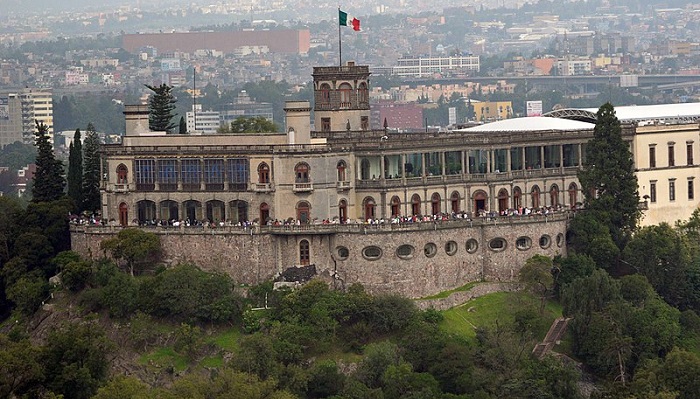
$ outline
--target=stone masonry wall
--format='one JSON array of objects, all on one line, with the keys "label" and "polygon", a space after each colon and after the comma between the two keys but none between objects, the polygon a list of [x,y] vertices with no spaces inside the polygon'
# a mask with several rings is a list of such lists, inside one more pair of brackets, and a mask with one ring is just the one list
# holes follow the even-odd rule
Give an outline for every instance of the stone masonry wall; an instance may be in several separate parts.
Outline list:
[{"label": "stone masonry wall", "polygon": [[[299,265],[299,245],[302,240],[308,240],[310,245],[310,263],[315,265],[318,274],[346,287],[354,283],[361,283],[371,293],[391,292],[414,298],[428,296],[475,281],[508,282],[517,280],[518,272],[528,258],[536,254],[549,256],[566,255],[565,238],[567,218],[533,218],[503,219],[482,225],[463,224],[452,227],[439,226],[428,223],[402,228],[359,226],[347,229],[329,230],[300,229],[282,233],[262,233],[256,229],[252,232],[209,229],[205,230],[158,230],[163,247],[166,263],[192,262],[206,270],[228,273],[237,283],[254,284],[273,278],[287,268]],[[100,257],[99,242],[117,233],[119,228],[77,228],[71,233],[73,249],[85,256]],[[397,249],[404,244],[414,248],[412,255],[402,257],[397,256]],[[382,255],[373,259],[366,253],[368,246],[376,246]],[[492,249],[489,244],[499,239],[503,239],[504,247]],[[479,246],[467,251],[467,242],[473,238]],[[429,250],[431,245],[435,245],[434,253]],[[521,239],[521,249],[515,245]],[[447,242],[455,242],[451,249]]]}]

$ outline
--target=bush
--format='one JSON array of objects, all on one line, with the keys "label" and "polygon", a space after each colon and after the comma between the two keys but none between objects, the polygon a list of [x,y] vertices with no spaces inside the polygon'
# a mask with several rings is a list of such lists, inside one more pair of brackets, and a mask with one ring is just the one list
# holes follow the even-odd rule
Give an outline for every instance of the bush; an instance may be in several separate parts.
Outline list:
[{"label": "bush", "polygon": [[371,309],[370,320],[373,327],[376,331],[381,333],[396,332],[405,328],[415,320],[420,313],[412,300],[396,295],[382,295],[375,298]]},{"label": "bush", "polygon": [[26,315],[30,315],[40,308],[43,302],[47,298],[48,292],[48,283],[41,277],[37,276],[27,275],[28,276],[22,277],[13,284],[7,288],[6,292],[7,298],[15,304],[17,310]]},{"label": "bush", "polygon": [[75,292],[82,290],[90,279],[93,273],[93,268],[91,262],[79,260],[70,262],[62,267],[61,272],[61,280],[63,285],[68,289]]}]

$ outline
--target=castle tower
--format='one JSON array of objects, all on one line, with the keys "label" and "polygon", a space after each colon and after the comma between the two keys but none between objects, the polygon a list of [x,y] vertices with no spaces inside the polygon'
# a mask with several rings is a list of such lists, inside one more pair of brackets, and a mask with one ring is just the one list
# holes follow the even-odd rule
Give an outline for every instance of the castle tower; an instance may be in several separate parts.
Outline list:
[{"label": "castle tower", "polygon": [[284,109],[285,113],[285,123],[287,131],[288,144],[309,144],[311,139],[310,132],[310,105],[308,101],[286,101]]},{"label": "castle tower", "polygon": [[349,62],[345,65],[333,67],[313,67],[314,95],[315,99],[314,112],[315,131],[319,132],[344,131],[348,130],[353,131],[370,130],[369,83],[369,66],[356,66],[353,62]]}]

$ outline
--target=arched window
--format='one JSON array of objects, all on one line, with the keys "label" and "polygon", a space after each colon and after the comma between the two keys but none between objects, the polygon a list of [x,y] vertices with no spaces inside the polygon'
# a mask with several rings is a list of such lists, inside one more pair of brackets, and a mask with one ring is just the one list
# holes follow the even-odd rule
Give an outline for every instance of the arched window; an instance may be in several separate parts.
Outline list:
[{"label": "arched window", "polygon": [[437,193],[433,193],[431,197],[431,207],[432,215],[437,215],[441,213],[441,196]]},{"label": "arched window", "polygon": [[401,213],[400,208],[401,206],[401,202],[398,196],[393,196],[390,203],[391,209],[391,215],[392,217],[396,217],[400,215]]},{"label": "arched window", "polygon": [[361,160],[360,167],[360,176],[361,180],[369,180],[370,178],[370,162],[368,159],[364,158]]},{"label": "arched window", "polygon": [[345,199],[341,199],[338,206],[339,208],[339,221],[341,224],[345,224],[347,220],[347,202]]},{"label": "arched window", "polygon": [[141,200],[136,203],[137,207],[138,216],[138,220],[140,224],[148,224],[156,222],[156,206],[155,202],[148,200]]},{"label": "arched window", "polygon": [[201,213],[202,215],[202,207],[200,202],[195,200],[189,200],[184,202],[183,206],[184,210],[184,214],[183,217],[185,217],[193,224],[202,218]]},{"label": "arched window", "polygon": [[345,182],[346,180],[346,171],[347,167],[346,162],[342,160],[337,163],[337,181],[341,182]]},{"label": "arched window", "polygon": [[264,202],[260,205],[259,211],[260,217],[260,224],[265,224],[270,218],[270,209],[268,204]]},{"label": "arched window", "polygon": [[540,191],[539,187],[536,185],[532,187],[531,194],[531,207],[534,208],[539,208],[540,206]]},{"label": "arched window", "polygon": [[411,199],[412,215],[416,216],[421,214],[421,198],[418,194],[414,194]]},{"label": "arched window", "polygon": [[295,170],[295,182],[298,183],[308,183],[310,182],[309,175],[309,165],[305,163],[300,163],[296,165]]},{"label": "arched window", "polygon": [[325,83],[322,83],[320,87],[320,103],[326,105],[330,104],[331,92],[331,88],[329,84]]},{"label": "arched window", "polygon": [[516,209],[520,208],[522,205],[522,193],[521,189],[517,186],[513,188],[513,194],[512,198],[513,208]]},{"label": "arched window", "polygon": [[[248,221],[248,202],[241,200],[234,200],[229,203],[229,218],[231,222],[235,224],[242,223]],[[260,224],[265,224],[266,220],[260,220]]]},{"label": "arched window", "polygon": [[309,203],[305,201],[302,201],[297,204],[297,220],[299,220],[301,224],[306,224],[310,222],[311,221],[310,214],[310,208],[311,208]]},{"label": "arched window", "polygon": [[475,192],[473,197],[474,199],[474,211],[476,215],[478,215],[480,211],[486,211],[487,209],[487,203],[488,195],[482,190],[478,190],[480,191]]},{"label": "arched window", "polygon": [[160,202],[160,219],[168,221],[179,220],[179,207],[177,202],[172,200],[165,200]]},{"label": "arched window", "polygon": [[459,192],[455,191],[451,194],[450,198],[451,206],[451,211],[454,213],[459,213],[460,211],[460,197]]},{"label": "arched window", "polygon": [[555,207],[559,205],[559,189],[557,185],[553,184],[550,189],[550,206]]},{"label": "arched window", "polygon": [[576,184],[572,182],[569,186],[568,190],[569,198],[569,206],[572,208],[576,207],[578,200],[578,188]]},{"label": "arched window", "polygon": [[498,193],[498,207],[499,213],[505,212],[508,208],[508,191],[504,188],[502,188]]},{"label": "arched window", "polygon": [[128,207],[126,203],[122,202],[119,206],[119,224],[124,227],[128,226],[129,221],[128,216]]},{"label": "arched window", "polygon": [[301,265],[309,265],[310,263],[310,245],[308,240],[301,240],[299,244],[299,260]]},{"label": "arched window", "polygon": [[349,83],[343,83],[339,85],[340,103],[340,108],[351,108],[352,87]]},{"label": "arched window", "polygon": [[361,82],[358,87],[358,102],[360,106],[367,106],[369,101],[367,84],[363,82]]},{"label": "arched window", "polygon": [[117,184],[127,184],[128,182],[128,168],[123,164],[118,165],[118,166],[116,170],[117,176]]},{"label": "arched window", "polygon": [[219,200],[211,200],[206,202],[206,219],[210,222],[217,223],[225,220],[225,203]]},{"label": "arched window", "polygon": [[366,220],[371,219],[375,219],[376,215],[376,204],[375,200],[371,197],[367,197],[363,200],[364,218]]},{"label": "arched window", "polygon": [[259,165],[257,170],[258,172],[258,182],[261,183],[270,183],[270,170],[269,166],[265,163],[264,162],[260,164]]}]

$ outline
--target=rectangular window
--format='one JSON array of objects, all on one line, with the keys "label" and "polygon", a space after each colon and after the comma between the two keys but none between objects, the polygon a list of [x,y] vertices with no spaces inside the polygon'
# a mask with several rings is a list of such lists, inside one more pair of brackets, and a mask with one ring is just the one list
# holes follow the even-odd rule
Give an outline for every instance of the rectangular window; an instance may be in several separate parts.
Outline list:
[{"label": "rectangular window", "polygon": [[688,200],[693,200],[694,198],[694,181],[691,179],[689,179],[687,183],[688,193]]},{"label": "rectangular window", "polygon": [[331,129],[331,123],[330,118],[326,117],[325,118],[321,118],[321,131],[325,132],[329,132]]},{"label": "rectangular window", "polygon": [[652,146],[650,147],[649,148],[649,167],[651,168],[655,168],[656,166],[656,159],[655,148],[656,147]]},{"label": "rectangular window", "polygon": [[228,170],[229,190],[234,191],[247,191],[250,178],[249,177],[249,164],[248,159],[242,158],[228,159]]},{"label": "rectangular window", "polygon": [[197,191],[201,189],[200,182],[201,184],[201,163],[199,159],[181,159],[181,176],[183,188],[183,191]]},{"label": "rectangular window", "polygon": [[669,145],[668,148],[668,166],[670,167],[675,166],[674,146],[673,145]]},{"label": "rectangular window", "polygon": [[223,190],[224,184],[224,163],[223,159],[204,159],[204,181],[206,189],[207,190],[219,191]]},{"label": "rectangular window", "polygon": [[694,165],[693,152],[693,144],[691,143],[687,143],[687,165]]},{"label": "rectangular window", "polygon": [[151,191],[155,189],[155,160],[151,159],[135,159],[134,163],[136,190],[141,191]]},{"label": "rectangular window", "polygon": [[166,191],[176,191],[178,187],[177,174],[177,159],[163,159],[158,161],[158,176],[159,190]]},{"label": "rectangular window", "polygon": [[675,201],[675,182],[674,180],[670,180],[669,183],[669,200],[671,201]]},{"label": "rectangular window", "polygon": [[656,201],[656,182],[650,182],[650,201],[651,203],[655,203]]}]

